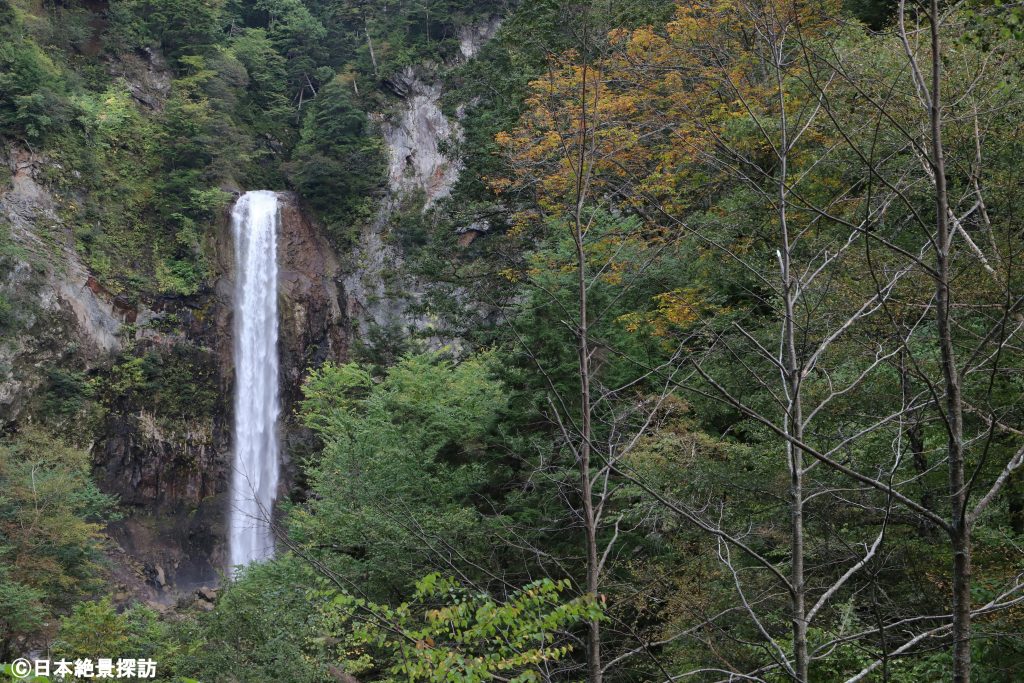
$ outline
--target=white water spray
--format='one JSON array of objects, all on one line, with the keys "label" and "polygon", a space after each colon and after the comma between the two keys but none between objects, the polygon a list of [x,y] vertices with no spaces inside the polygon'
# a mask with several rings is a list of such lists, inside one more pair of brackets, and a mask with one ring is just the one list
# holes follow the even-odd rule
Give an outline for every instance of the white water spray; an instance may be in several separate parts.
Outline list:
[{"label": "white water spray", "polygon": [[235,321],[235,367],[236,371],[234,448],[229,519],[229,563],[232,567],[270,558],[275,550],[270,521],[278,484],[279,462],[276,426],[279,413],[277,341],[278,337],[276,244],[279,218],[277,195],[270,191],[253,191],[245,193],[235,204],[232,215],[236,262]]}]

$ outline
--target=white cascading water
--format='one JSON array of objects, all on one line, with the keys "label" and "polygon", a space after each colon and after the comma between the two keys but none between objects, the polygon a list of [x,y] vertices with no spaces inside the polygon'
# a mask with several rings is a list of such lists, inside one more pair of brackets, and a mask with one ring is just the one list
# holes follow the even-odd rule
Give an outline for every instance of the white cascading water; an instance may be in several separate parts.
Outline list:
[{"label": "white cascading water", "polygon": [[277,247],[276,243],[279,218],[277,195],[270,191],[252,191],[244,194],[235,204],[232,214],[236,261],[235,323],[235,367],[236,371],[234,448],[229,519],[229,544],[230,566],[235,567],[270,558],[275,550],[270,521],[278,484],[279,462],[276,426],[279,413],[278,382]]}]

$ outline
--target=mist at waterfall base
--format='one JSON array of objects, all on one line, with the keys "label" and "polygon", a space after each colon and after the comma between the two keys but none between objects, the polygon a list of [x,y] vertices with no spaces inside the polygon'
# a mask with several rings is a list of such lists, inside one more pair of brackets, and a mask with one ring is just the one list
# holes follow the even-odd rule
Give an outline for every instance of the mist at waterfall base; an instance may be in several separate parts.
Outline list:
[{"label": "mist at waterfall base", "polygon": [[270,191],[252,191],[240,196],[233,209],[232,222],[236,259],[235,322],[235,427],[229,514],[229,566],[238,567],[273,557],[274,539],[270,522],[278,485],[279,459],[276,426],[280,408],[278,394],[277,237],[279,218],[277,194]]}]

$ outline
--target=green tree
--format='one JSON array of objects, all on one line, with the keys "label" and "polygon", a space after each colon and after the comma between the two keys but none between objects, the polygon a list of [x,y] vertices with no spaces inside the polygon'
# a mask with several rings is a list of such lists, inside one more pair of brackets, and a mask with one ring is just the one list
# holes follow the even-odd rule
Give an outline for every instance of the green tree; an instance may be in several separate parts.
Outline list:
[{"label": "green tree", "polygon": [[4,618],[10,630],[4,629],[3,646],[8,649],[16,638],[32,635],[43,623],[84,595],[101,587],[100,549],[102,540],[100,523],[111,516],[115,500],[97,490],[89,475],[89,457],[85,451],[73,448],[33,427],[0,443],[0,577],[3,581],[2,600],[11,608]]},{"label": "green tree", "polygon": [[9,575],[11,570],[6,564],[0,564],[0,661],[8,661],[22,654],[16,645],[23,636],[35,633],[43,627],[47,613],[43,603],[44,593],[25,584],[11,579]]},{"label": "green tree", "polygon": [[145,0],[146,4],[144,12],[151,30],[170,57],[187,54],[202,54],[208,51],[221,40],[223,33],[222,14],[223,0]]},{"label": "green tree", "polygon": [[237,59],[245,66],[248,77],[247,93],[250,101],[248,110],[243,112],[243,116],[249,116],[256,130],[279,136],[283,135],[283,131],[293,110],[289,101],[287,81],[286,60],[275,48],[265,29],[251,28],[243,31],[231,41],[231,49]]},{"label": "green tree", "polygon": [[492,378],[485,358],[455,364],[427,355],[405,357],[377,383],[367,371],[353,365],[327,366],[313,373],[304,386],[303,412],[306,423],[317,431],[324,443],[323,456],[307,471],[313,496],[309,504],[292,512],[289,523],[296,540],[308,549],[330,548],[322,557],[334,571],[353,580],[370,596],[388,597],[404,594],[424,567],[444,568],[443,559],[451,548],[468,557],[487,557],[490,543],[488,527],[475,505],[475,495],[489,484],[499,459],[488,450],[487,441],[505,401],[501,385]]},{"label": "green tree", "polygon": [[22,39],[14,27],[0,25],[0,131],[36,143],[42,141],[50,131],[70,123],[72,108],[67,100],[66,87],[59,66],[35,43]]},{"label": "green tree", "polygon": [[267,35],[278,53],[284,57],[286,62],[286,79],[289,95],[299,102],[316,95],[320,80],[318,67],[324,64],[327,55],[323,42],[327,31],[301,0],[257,0],[255,9],[267,14]]},{"label": "green tree", "polygon": [[287,166],[289,176],[313,208],[325,219],[332,234],[340,242],[347,236],[346,229],[360,219],[369,219],[369,213],[366,209],[366,198],[374,193],[382,183],[383,158],[378,142],[370,134],[367,117],[354,101],[351,86],[344,76],[339,75],[323,86],[304,114],[299,141]]}]

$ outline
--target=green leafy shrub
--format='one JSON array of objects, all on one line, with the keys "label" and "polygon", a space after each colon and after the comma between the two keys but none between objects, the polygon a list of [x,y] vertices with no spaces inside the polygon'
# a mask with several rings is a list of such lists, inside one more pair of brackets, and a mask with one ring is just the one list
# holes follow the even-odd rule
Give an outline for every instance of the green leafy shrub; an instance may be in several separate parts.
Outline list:
[{"label": "green leafy shrub", "polygon": [[26,139],[32,142],[40,142],[52,131],[68,124],[72,115],[72,108],[67,98],[66,89],[59,66],[35,43],[19,38],[13,30],[0,28],[0,131],[12,136]]},{"label": "green leafy shrub", "polygon": [[475,682],[499,679],[523,683],[542,680],[545,668],[567,656],[573,648],[564,631],[602,617],[602,606],[590,596],[583,596],[565,600],[562,594],[570,588],[569,581],[538,580],[510,593],[504,601],[499,602],[487,595],[465,589],[454,579],[431,574],[420,579],[410,600],[396,607],[378,604],[346,594],[336,595],[324,615],[330,631],[340,634],[348,648],[363,648],[373,654],[346,667],[369,668],[371,662],[378,662],[399,680],[436,682],[455,681]]},{"label": "green leafy shrub", "polygon": [[182,342],[166,350],[149,349],[136,356],[127,356],[111,368],[99,390],[99,394],[106,405],[114,409],[129,406],[136,410],[140,408],[169,419],[207,418],[213,414],[219,395],[216,388],[216,372],[212,352]]}]

